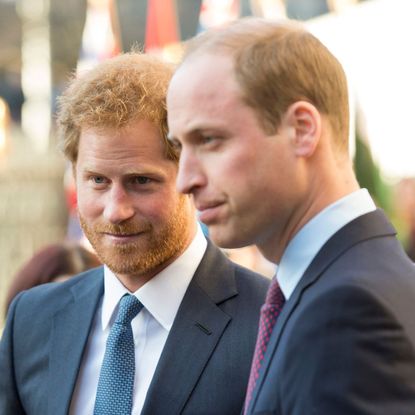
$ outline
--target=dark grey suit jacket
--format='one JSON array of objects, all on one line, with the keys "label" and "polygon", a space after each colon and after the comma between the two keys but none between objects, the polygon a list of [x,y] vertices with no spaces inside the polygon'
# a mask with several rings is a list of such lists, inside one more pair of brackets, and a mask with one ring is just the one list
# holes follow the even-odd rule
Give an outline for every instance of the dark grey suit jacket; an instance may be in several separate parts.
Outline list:
[{"label": "dark grey suit jacket", "polygon": [[316,415],[415,415],[415,266],[407,257],[396,239],[394,230],[382,212],[378,210],[355,219],[340,230],[325,244],[310,265],[289,300],[285,305],[273,331],[260,373],[260,377],[249,408],[248,414]]},{"label": "dark grey suit jacket", "polygon": [[[243,404],[256,337],[260,308],[264,301],[268,280],[232,263],[213,245],[209,244],[201,263],[190,284],[179,309],[151,383],[142,413],[146,415],[203,414],[239,414]],[[0,415],[62,415],[68,412],[82,357],[97,305],[103,293],[103,268],[98,268],[64,282],[39,286],[22,294],[12,303],[0,347]]]}]

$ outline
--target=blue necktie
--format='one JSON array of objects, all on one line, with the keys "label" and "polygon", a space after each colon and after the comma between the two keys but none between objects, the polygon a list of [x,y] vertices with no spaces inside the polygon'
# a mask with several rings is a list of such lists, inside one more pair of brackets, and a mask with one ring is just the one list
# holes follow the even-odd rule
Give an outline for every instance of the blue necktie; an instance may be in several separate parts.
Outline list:
[{"label": "blue necktie", "polygon": [[143,306],[135,296],[127,294],[120,299],[119,308],[116,320],[111,329],[107,340],[105,353],[100,373],[94,411],[94,415],[130,415],[132,410],[135,364],[135,347],[131,324],[132,319],[140,312]]}]

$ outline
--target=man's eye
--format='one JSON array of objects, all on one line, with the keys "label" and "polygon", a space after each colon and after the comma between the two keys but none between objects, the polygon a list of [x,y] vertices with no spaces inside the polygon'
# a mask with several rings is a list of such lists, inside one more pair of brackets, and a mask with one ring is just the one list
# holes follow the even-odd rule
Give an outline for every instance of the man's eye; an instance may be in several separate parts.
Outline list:
[{"label": "man's eye", "polygon": [[93,178],[92,176],[92,181],[96,184],[101,184],[105,183],[105,178],[101,176],[94,176]]},{"label": "man's eye", "polygon": [[134,178],[133,181],[138,184],[146,184],[150,182],[151,180],[150,178],[143,176],[138,176]]},{"label": "man's eye", "polygon": [[202,140],[204,144],[209,144],[215,141],[218,137],[213,135],[207,135],[202,137]]}]

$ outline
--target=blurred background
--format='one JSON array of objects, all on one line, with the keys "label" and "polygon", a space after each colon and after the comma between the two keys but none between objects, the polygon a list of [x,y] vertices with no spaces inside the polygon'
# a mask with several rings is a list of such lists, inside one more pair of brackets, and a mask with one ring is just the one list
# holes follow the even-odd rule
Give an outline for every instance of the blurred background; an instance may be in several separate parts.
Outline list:
[{"label": "blurred background", "polygon": [[[386,210],[398,230],[398,235],[409,255],[415,258],[415,133],[412,129],[415,63],[413,43],[415,36],[415,1],[409,0],[87,0],[0,0],[0,323],[3,317],[6,294],[15,273],[38,251],[49,244],[64,242],[83,242],[76,216],[76,201],[71,174],[57,147],[54,124],[55,101],[71,76],[123,51],[129,51],[132,47],[163,56],[166,60],[179,61],[183,41],[208,28],[248,15],[264,16],[273,19],[287,17],[304,21],[311,31],[325,43],[343,64],[349,80],[352,112],[350,146],[359,182],[370,191],[379,206]],[[227,252],[234,260],[270,276],[274,267],[265,261],[253,247]]]}]

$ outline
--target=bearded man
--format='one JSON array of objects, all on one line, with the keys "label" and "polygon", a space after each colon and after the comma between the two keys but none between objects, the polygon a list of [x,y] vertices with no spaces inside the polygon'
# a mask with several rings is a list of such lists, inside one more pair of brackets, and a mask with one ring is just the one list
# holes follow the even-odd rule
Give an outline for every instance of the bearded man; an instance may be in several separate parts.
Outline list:
[{"label": "bearded man", "polygon": [[64,153],[72,164],[76,184],[79,219],[85,234],[104,265],[62,283],[44,285],[21,294],[12,303],[0,348],[0,413],[4,415],[35,414],[171,414],[239,414],[242,408],[256,336],[260,307],[264,300],[268,284],[267,280],[230,262],[214,245],[207,241],[197,222],[192,200],[176,191],[178,156],[167,138],[166,92],[173,68],[153,57],[130,52],[102,63],[71,83],[60,99],[58,123]]}]

